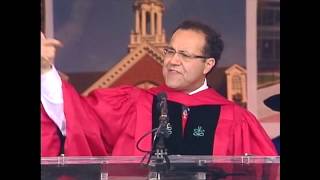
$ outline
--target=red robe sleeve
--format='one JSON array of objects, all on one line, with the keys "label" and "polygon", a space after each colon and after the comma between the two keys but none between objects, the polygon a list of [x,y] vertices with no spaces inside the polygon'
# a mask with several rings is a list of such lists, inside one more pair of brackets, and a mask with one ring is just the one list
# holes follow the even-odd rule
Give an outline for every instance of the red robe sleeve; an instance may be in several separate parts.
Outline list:
[{"label": "red robe sleeve", "polygon": [[[242,108],[237,105],[231,104],[225,104],[227,105],[222,105],[220,118],[216,129],[215,136],[213,151],[213,155],[243,156],[246,153],[250,155],[261,156],[276,156],[277,154],[276,150],[271,140],[263,128],[258,120],[247,110]],[[253,164],[252,179],[277,179],[279,172],[279,164],[271,164],[267,163],[265,164]],[[232,172],[233,166],[228,169]]]},{"label": "red robe sleeve", "polygon": [[66,119],[65,155],[84,156],[96,156],[111,155],[114,147],[122,139],[130,141],[130,138],[121,138],[124,136],[131,136],[131,132],[134,131],[136,107],[135,104],[137,95],[139,94],[139,90],[135,87],[125,86],[117,88],[106,88],[95,90],[87,96],[82,96],[67,82],[63,80],[63,85],[64,111]]},{"label": "red robe sleeve", "polygon": [[61,143],[58,135],[58,128],[55,124],[50,118],[45,111],[42,105],[41,106],[41,156],[43,157],[56,156],[59,154],[60,148]]},{"label": "red robe sleeve", "polygon": [[231,150],[234,155],[243,155],[247,153],[251,155],[274,156],[278,154],[271,140],[263,128],[260,123],[255,117],[255,116],[248,111],[241,108],[235,105],[235,123],[233,129]]}]

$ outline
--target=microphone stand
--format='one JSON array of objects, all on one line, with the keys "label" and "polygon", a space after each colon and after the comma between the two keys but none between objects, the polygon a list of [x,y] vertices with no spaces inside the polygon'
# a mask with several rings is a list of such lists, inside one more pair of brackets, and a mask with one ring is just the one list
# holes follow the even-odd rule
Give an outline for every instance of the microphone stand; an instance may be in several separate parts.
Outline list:
[{"label": "microphone stand", "polygon": [[158,140],[156,144],[152,147],[154,147],[153,151],[155,156],[154,166],[153,168],[157,179],[160,179],[160,172],[162,172],[166,171],[170,169],[170,161],[168,157],[167,147],[166,149],[164,140],[170,136],[170,134],[167,128],[169,119],[168,114],[167,104],[166,95],[165,93],[161,93],[157,96],[160,100],[161,115],[159,117],[159,126],[156,132],[155,136]]},{"label": "microphone stand", "polygon": [[160,123],[159,128],[156,135],[158,138],[158,142],[157,142],[155,147],[156,163],[158,164],[162,164],[167,163],[164,165],[168,166],[165,168],[169,169],[170,167],[170,162],[168,156],[167,148],[165,146],[164,139],[169,137],[170,134],[169,134],[167,129],[168,119],[167,115],[162,115],[159,117]]}]

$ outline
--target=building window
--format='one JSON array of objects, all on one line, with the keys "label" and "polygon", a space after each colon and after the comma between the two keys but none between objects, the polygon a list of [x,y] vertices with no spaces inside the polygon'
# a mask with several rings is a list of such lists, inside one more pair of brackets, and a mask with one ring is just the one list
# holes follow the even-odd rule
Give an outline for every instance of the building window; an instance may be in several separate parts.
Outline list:
[{"label": "building window", "polygon": [[151,34],[151,13],[150,12],[146,12],[146,34]]},{"label": "building window", "polygon": [[274,16],[275,20],[275,25],[280,25],[280,10],[275,12],[275,18]]},{"label": "building window", "polygon": [[258,25],[263,26],[279,26],[280,24],[280,5],[279,3],[263,2],[264,3],[260,3],[258,9]]},{"label": "building window", "polygon": [[272,40],[268,40],[264,39],[263,41],[262,39],[261,49],[262,47],[261,52],[261,57],[264,59],[268,59],[268,58],[270,59],[273,55],[274,44]]},{"label": "building window", "polygon": [[263,9],[262,15],[263,13],[262,20],[262,25],[272,25],[274,24],[273,17],[273,10],[265,9],[264,11]]},{"label": "building window", "polygon": [[270,38],[265,39],[259,39],[258,42],[258,60],[262,63],[270,63],[270,65],[274,65],[279,64],[280,58],[280,39],[276,38]]},{"label": "building window", "polygon": [[232,78],[232,89],[234,93],[240,93],[241,95],[242,91],[241,77],[238,75],[234,76]]},{"label": "building window", "polygon": [[[158,16],[157,18],[158,14],[156,13],[154,13],[154,17],[155,27],[155,32],[157,32],[158,26]],[[159,31],[159,33],[160,33],[160,32]]]},{"label": "building window", "polygon": [[268,72],[279,71],[280,63],[280,2],[270,1],[260,1],[258,5],[258,43],[257,41],[258,69],[260,72],[264,71]]},{"label": "building window", "polygon": [[275,59],[280,59],[280,39],[277,39],[274,41],[275,45],[274,43],[275,47],[274,46],[275,50],[274,48],[275,51]]}]

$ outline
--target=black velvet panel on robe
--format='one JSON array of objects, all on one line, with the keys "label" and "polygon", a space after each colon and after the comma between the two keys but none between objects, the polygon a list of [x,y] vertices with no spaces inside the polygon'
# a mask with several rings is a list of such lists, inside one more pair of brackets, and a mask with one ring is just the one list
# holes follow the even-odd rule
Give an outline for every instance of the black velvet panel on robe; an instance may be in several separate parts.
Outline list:
[{"label": "black velvet panel on robe", "polygon": [[[168,106],[168,110],[169,122],[172,128],[172,134],[167,138],[165,138],[165,146],[167,149],[169,155],[175,154],[184,155],[212,155],[215,131],[219,117],[220,113],[220,105],[203,105],[197,106],[187,107],[182,104],[175,102],[167,101]],[[153,129],[158,127],[159,125],[160,108],[159,107],[156,96],[154,96],[153,101],[153,109],[152,111],[153,121],[152,125]],[[182,129],[182,119],[181,121],[183,107],[188,109],[188,117],[187,122],[185,126],[184,135]],[[158,137],[153,145],[154,147],[157,143]]]}]

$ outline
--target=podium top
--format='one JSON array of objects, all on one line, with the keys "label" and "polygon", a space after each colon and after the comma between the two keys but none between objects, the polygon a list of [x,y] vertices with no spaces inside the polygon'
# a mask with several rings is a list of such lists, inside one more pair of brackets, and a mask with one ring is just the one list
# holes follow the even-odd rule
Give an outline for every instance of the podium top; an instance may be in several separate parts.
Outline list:
[{"label": "podium top", "polygon": [[234,179],[261,179],[276,180],[280,179],[280,156],[202,156],[180,155],[169,155],[170,164],[170,168],[166,169],[162,164],[152,161],[147,166],[140,163],[144,157],[140,156],[112,156],[90,157],[82,156],[72,157],[68,156],[50,157],[41,157],[41,180],[49,180],[58,179],[61,177],[70,177],[81,180],[84,179],[100,180],[113,179],[129,180],[146,179],[152,180],[157,179],[161,176],[161,180],[194,179],[220,179],[230,176]]},{"label": "podium top", "polygon": [[[170,155],[169,158],[172,163],[204,163],[202,162],[209,163],[229,163],[234,164],[232,163],[257,164],[280,164],[280,156],[250,156],[246,155],[244,156],[202,156],[180,155]],[[41,157],[41,164],[44,165],[57,164],[55,165],[68,164],[120,164],[127,163],[125,164],[136,163],[140,163],[143,157],[141,156],[83,156],[59,156],[57,157]]]}]

